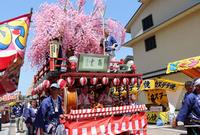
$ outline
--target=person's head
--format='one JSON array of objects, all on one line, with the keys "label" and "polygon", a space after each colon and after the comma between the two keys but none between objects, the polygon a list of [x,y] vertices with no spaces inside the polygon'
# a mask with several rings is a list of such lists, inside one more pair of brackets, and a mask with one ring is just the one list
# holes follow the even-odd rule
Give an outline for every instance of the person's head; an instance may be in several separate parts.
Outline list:
[{"label": "person's head", "polygon": [[130,95],[130,99],[133,103],[134,102],[137,100],[135,95],[133,94]]},{"label": "person's head", "polygon": [[83,94],[87,94],[89,89],[90,88],[86,85],[82,88],[81,92],[82,90]]},{"label": "person's head", "polygon": [[198,94],[200,94],[200,78],[198,79],[194,82],[194,92]]},{"label": "person's head", "polygon": [[193,82],[191,81],[186,81],[185,84],[185,88],[187,92],[191,93],[193,90]]},{"label": "person's head", "polygon": [[32,107],[35,108],[37,107],[37,100],[33,99],[35,100],[33,100],[30,102]]},{"label": "person's head", "polygon": [[50,87],[50,94],[53,98],[57,98],[59,94],[60,90],[60,86],[56,83],[52,83]]},{"label": "person's head", "polygon": [[107,37],[109,36],[109,31],[106,27],[104,30],[104,36]]}]

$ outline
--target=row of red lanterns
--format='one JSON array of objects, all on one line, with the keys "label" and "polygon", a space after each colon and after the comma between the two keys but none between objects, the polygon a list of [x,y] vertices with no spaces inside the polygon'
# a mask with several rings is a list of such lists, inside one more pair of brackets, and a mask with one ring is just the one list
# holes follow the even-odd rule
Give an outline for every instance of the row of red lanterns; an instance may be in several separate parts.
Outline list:
[{"label": "row of red lanterns", "polygon": [[35,88],[32,89],[32,93],[30,94],[34,95],[38,93],[39,94],[41,94],[44,89],[48,89],[50,86],[50,81],[49,80],[45,80]]},{"label": "row of red lanterns", "polygon": [[[130,78],[124,78],[121,80],[118,78],[114,78],[112,81],[113,85],[116,86],[120,85],[120,84],[124,85],[128,85],[130,84],[135,85],[139,83],[139,86],[142,82],[142,79],[140,78],[136,79],[138,78],[134,78],[128,79]],[[50,86],[50,81],[48,80],[44,80],[42,83],[32,90],[32,95],[34,95],[38,93],[41,94],[43,90],[48,89]],[[73,86],[75,82],[75,79],[71,77],[67,77],[66,80],[62,79],[59,79],[57,82],[59,85],[61,89],[62,89],[67,86]],[[88,83],[88,79],[86,77],[82,77],[79,79],[79,83],[83,86],[87,84]],[[92,85],[96,85],[98,83],[99,79],[95,77],[94,77],[90,79],[90,84]],[[102,84],[105,85],[109,84],[109,79],[108,77],[104,77],[100,80],[102,80]]]},{"label": "row of red lanterns", "polygon": [[[121,81],[119,78],[114,78],[112,81],[113,85],[117,86],[121,84],[123,85],[127,85],[131,84],[134,85],[139,83],[140,84],[142,83],[142,79],[140,78],[139,77],[137,81],[137,78],[133,78],[131,79],[127,78],[123,78]],[[61,89],[65,87],[66,86],[70,86],[74,85],[75,81],[75,79],[70,77],[66,77],[68,78],[66,80],[62,79],[60,79],[58,80],[58,84],[59,84]],[[88,79],[85,77],[81,77],[79,81],[79,83],[83,86],[87,84],[88,83]],[[92,85],[96,85],[98,83],[99,79],[95,77],[90,79],[90,84]],[[103,77],[102,80],[102,84],[105,85],[109,84],[109,78],[107,77]]]}]

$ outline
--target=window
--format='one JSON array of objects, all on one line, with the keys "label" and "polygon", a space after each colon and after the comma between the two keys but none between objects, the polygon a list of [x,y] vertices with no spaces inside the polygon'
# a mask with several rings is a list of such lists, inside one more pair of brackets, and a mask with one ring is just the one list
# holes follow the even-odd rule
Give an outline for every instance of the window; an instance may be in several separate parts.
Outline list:
[{"label": "window", "polygon": [[142,20],[143,30],[144,31],[153,26],[153,22],[152,15],[150,15],[148,16]]},{"label": "window", "polygon": [[157,47],[156,42],[155,36],[154,36],[147,38],[145,41],[145,50],[148,51],[149,51]]}]

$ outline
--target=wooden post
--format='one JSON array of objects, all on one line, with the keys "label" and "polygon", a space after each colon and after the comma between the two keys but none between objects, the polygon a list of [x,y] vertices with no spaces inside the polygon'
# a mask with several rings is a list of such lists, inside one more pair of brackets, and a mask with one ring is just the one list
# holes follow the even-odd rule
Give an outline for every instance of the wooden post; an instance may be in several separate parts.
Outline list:
[{"label": "wooden post", "polygon": [[64,90],[64,97],[63,95],[64,99],[64,110],[66,114],[67,112],[67,89],[69,88],[65,87]]}]

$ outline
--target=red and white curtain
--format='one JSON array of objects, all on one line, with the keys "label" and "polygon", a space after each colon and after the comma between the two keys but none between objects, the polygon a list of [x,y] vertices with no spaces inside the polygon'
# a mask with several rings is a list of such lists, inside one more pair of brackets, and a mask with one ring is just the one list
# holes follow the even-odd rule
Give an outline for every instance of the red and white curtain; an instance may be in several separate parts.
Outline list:
[{"label": "red and white curtain", "polygon": [[125,116],[113,116],[95,119],[84,120],[80,121],[68,122],[65,123],[66,131],[66,135],[100,135],[104,134],[109,135],[113,135],[121,133],[128,131],[135,135],[146,135],[147,133],[147,121],[146,114],[144,113],[140,113],[138,114],[133,114],[129,116],[123,115]]}]

